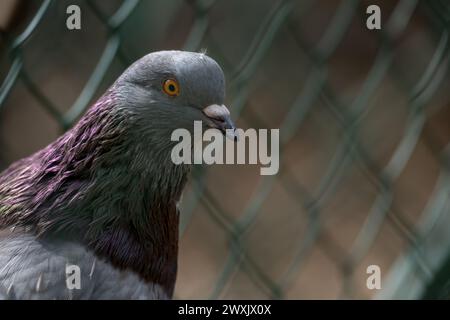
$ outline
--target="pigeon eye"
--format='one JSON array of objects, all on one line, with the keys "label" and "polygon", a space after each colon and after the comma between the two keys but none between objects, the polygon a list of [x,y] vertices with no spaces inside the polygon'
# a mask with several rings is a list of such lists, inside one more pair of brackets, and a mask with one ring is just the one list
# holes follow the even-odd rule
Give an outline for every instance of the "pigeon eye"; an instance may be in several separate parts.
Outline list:
[{"label": "pigeon eye", "polygon": [[163,90],[167,95],[172,96],[178,96],[180,92],[179,87],[179,85],[177,81],[173,79],[168,79],[164,81],[163,86]]}]

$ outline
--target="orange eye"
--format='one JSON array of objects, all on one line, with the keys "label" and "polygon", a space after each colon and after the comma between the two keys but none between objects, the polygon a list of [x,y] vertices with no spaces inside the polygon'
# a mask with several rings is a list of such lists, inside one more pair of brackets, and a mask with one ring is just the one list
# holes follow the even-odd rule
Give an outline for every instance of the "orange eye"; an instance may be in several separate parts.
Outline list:
[{"label": "orange eye", "polygon": [[173,79],[168,79],[164,81],[163,86],[163,90],[167,95],[172,96],[178,96],[180,92],[179,85],[177,81]]}]

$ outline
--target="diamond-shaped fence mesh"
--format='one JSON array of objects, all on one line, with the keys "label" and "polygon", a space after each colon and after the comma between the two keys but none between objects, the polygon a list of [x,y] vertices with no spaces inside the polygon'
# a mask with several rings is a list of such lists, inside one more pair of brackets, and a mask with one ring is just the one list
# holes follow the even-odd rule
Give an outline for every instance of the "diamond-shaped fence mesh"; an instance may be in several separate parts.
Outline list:
[{"label": "diamond-shaped fence mesh", "polygon": [[[241,128],[280,128],[280,172],[273,176],[259,176],[259,166],[248,165],[196,167],[183,200],[178,281],[175,298],[397,298],[450,297],[450,206],[449,145],[450,137],[449,46],[450,7],[446,1],[268,1],[137,1],[33,1],[5,0],[0,5],[0,82],[1,168],[44,146],[70,127],[129,64],[146,53],[163,49],[206,50],[223,68],[227,76],[228,102],[233,117]],[[368,30],[366,9],[369,4],[379,4],[382,14],[382,30]],[[66,9],[71,3],[81,7],[81,30],[67,30]],[[366,285],[368,265],[377,265],[381,268],[382,290],[369,290]]]}]

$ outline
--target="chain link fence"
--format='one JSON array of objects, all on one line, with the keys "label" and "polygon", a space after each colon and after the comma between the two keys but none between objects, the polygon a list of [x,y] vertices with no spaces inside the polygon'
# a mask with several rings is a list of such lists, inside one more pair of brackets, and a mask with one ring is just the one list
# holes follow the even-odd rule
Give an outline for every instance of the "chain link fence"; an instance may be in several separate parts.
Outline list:
[{"label": "chain link fence", "polygon": [[[29,1],[9,0],[2,3],[0,55],[0,118],[2,167],[41,148],[72,125],[126,67],[145,53],[162,49],[205,50],[223,66],[227,77],[228,103],[233,117],[241,128],[280,128],[280,172],[274,176],[260,176],[255,166],[228,166],[196,167],[183,200],[180,247],[179,275],[175,294],[177,298],[391,298],[450,297],[450,257],[449,144],[450,139],[449,54],[449,31],[450,5],[444,1],[260,1],[50,1]],[[382,14],[382,29],[370,31],[366,27],[366,9],[369,4],[379,4]],[[66,7],[75,3],[81,7],[81,30],[66,30]],[[368,265],[381,266],[382,290],[369,290],[366,285]]]}]

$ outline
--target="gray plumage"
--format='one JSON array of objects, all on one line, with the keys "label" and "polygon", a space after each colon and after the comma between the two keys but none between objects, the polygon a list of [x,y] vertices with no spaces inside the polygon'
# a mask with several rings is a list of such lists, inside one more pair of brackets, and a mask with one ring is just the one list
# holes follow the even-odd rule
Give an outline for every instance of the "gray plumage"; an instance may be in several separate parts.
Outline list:
[{"label": "gray plumage", "polygon": [[[192,131],[194,121],[201,120],[204,126],[223,130],[234,127],[224,106],[225,82],[223,72],[216,62],[203,54],[178,51],[163,51],[150,54],[137,61],[124,72],[111,87],[87,112],[74,127],[56,141],[28,158],[18,161],[0,175],[0,298],[11,299],[166,299],[172,297],[177,271],[179,201],[190,169],[189,165],[175,165],[169,157],[175,142],[170,139],[172,131],[181,127]],[[67,289],[66,267],[69,263],[79,266],[81,271],[81,289]],[[168,80],[174,80],[180,91],[172,85],[173,95],[164,88]]]}]

